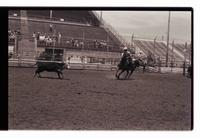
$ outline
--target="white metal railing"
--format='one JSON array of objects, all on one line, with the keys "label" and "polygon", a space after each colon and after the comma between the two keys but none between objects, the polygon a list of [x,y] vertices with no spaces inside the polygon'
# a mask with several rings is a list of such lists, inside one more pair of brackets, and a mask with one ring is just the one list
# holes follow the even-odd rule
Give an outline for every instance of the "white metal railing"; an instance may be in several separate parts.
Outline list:
[{"label": "white metal railing", "polygon": [[[68,62],[65,64],[67,64],[69,69],[78,69],[83,70],[83,69],[100,70],[116,70],[117,66],[115,65],[109,64],[93,63],[78,63]],[[9,67],[31,67],[29,68],[34,67],[36,67],[36,62],[47,62],[58,63],[62,63],[62,61],[49,61],[43,60],[27,59],[16,59],[12,58],[8,60],[9,64]]]},{"label": "white metal railing", "polygon": [[100,17],[97,13],[96,11],[93,11],[94,14],[99,20],[103,26],[103,28],[108,32],[106,33],[110,33],[110,31],[113,35],[114,33],[114,36],[123,44],[121,45],[128,46],[128,44],[126,40],[120,35],[118,31],[115,30],[112,26],[113,25],[111,25],[102,18],[100,18]]},{"label": "white metal railing", "polygon": [[[79,24],[79,22],[69,21],[68,20],[62,21],[59,20],[54,18],[55,19],[51,19],[45,18],[40,16],[39,18],[37,17],[27,17],[29,18],[23,17],[24,19],[28,19],[28,21],[38,21],[48,23],[63,24],[80,25],[78,26],[92,26],[89,24],[85,24],[80,22]],[[12,19],[18,20],[22,18],[19,17],[16,17],[10,16],[7,18]]]}]

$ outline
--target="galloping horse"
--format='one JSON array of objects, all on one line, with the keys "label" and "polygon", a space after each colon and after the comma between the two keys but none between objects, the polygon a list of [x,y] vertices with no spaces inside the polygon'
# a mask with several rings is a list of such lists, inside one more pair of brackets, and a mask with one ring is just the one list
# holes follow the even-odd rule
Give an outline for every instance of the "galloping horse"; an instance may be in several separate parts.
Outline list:
[{"label": "galloping horse", "polygon": [[[137,68],[135,67],[139,67],[139,60],[136,60],[131,63],[128,63],[126,59],[122,59],[121,63],[119,65],[118,63],[118,68],[116,74],[116,78],[119,79],[121,74],[125,71],[128,73],[126,75],[125,78],[128,78],[132,75],[133,71]],[[117,72],[122,71],[119,73]]]}]

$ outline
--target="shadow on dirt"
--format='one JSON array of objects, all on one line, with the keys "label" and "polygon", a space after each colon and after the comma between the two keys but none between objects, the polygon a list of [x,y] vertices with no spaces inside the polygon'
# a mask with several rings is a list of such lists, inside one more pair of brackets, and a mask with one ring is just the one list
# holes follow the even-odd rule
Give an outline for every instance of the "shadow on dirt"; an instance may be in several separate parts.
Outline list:
[{"label": "shadow on dirt", "polygon": [[126,79],[122,78],[120,79],[115,79],[117,80],[124,81],[131,80],[135,80],[135,78],[130,78]]},{"label": "shadow on dirt", "polygon": [[71,80],[67,78],[60,79],[57,77],[52,77],[44,76],[42,77],[36,77],[39,78],[48,79],[52,79],[65,80]]}]

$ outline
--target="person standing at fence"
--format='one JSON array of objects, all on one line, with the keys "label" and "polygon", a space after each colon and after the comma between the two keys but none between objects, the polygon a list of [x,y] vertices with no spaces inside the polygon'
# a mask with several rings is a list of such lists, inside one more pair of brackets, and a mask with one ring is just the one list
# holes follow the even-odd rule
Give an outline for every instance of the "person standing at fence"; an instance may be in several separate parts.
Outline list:
[{"label": "person standing at fence", "polygon": [[38,42],[39,38],[40,40],[40,32],[37,32],[36,38]]},{"label": "person standing at fence", "polygon": [[50,24],[49,25],[50,32],[53,32],[53,26],[54,25]]},{"label": "person standing at fence", "polygon": [[60,32],[58,34],[58,43],[60,46],[61,42],[61,38],[62,36]]},{"label": "person standing at fence", "polygon": [[35,57],[37,57],[37,36],[35,32],[34,32],[32,36],[34,40],[34,44],[35,52]]},{"label": "person standing at fence", "polygon": [[75,46],[75,42],[73,38],[72,37],[71,42],[72,46],[74,47]]},{"label": "person standing at fence", "polygon": [[56,37],[53,37],[52,40],[53,45],[55,48],[56,44]]}]

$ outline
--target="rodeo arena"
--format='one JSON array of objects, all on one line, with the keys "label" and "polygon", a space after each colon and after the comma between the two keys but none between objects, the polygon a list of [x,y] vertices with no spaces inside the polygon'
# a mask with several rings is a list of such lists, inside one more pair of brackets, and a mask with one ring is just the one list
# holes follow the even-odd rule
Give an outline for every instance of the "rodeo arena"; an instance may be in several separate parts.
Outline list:
[{"label": "rodeo arena", "polygon": [[191,90],[192,86],[192,47],[191,42],[182,42],[170,41],[169,36],[170,17],[168,20],[168,36],[164,39],[159,39],[155,36],[151,38],[143,38],[135,33],[132,34],[129,41],[122,35],[110,24],[103,19],[101,14],[96,11],[82,10],[9,10],[8,17],[8,35],[9,89],[8,95],[9,105],[9,129],[14,130],[24,129],[27,130],[50,130],[54,129],[69,130],[190,130],[192,127],[192,104],[191,100],[192,92]]}]

